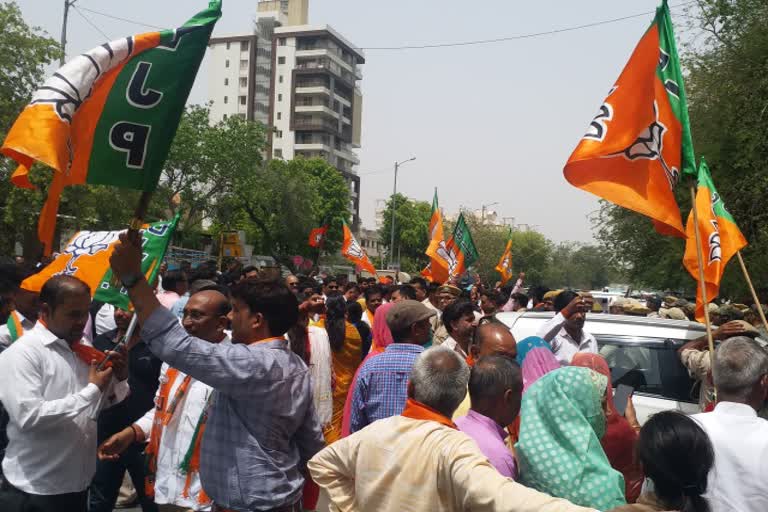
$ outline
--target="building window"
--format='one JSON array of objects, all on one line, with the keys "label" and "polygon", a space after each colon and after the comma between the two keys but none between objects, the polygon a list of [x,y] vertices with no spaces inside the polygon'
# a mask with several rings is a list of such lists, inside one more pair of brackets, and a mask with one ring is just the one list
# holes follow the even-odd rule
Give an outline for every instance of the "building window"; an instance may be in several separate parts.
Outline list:
[{"label": "building window", "polygon": [[281,120],[282,114],[281,116],[281,112],[277,112],[277,120]]},{"label": "building window", "polygon": [[230,67],[230,61],[227,59],[225,62],[225,67],[228,68]]},{"label": "building window", "polygon": [[228,97],[226,96],[224,96],[224,104],[227,104],[228,102]]},{"label": "building window", "polygon": [[239,104],[242,105],[246,105],[246,96],[239,96]]},{"label": "building window", "polygon": [[283,75],[279,75],[279,83],[283,83],[284,79]]},{"label": "building window", "polygon": [[282,158],[283,154],[282,153],[282,149],[274,149],[274,157],[277,158]]},{"label": "building window", "polygon": [[277,130],[276,133],[276,138],[282,138],[283,132],[281,130]]},{"label": "building window", "polygon": [[227,42],[226,45],[226,49],[229,50],[231,45],[230,42]]},{"label": "building window", "polygon": [[240,68],[241,70],[249,68],[248,67],[248,60],[240,60]]},{"label": "building window", "polygon": [[228,78],[225,78],[224,81],[224,85],[227,86],[228,86],[229,82]]},{"label": "building window", "polygon": [[284,38],[279,38],[278,42],[279,46],[285,46],[286,44],[286,39]]},{"label": "building window", "polygon": [[247,87],[247,77],[243,77],[239,78],[239,83],[240,87]]},{"label": "building window", "polygon": [[286,60],[284,56],[280,56],[282,57],[278,57],[278,64],[285,64],[286,62]]},{"label": "building window", "polygon": [[283,96],[282,94],[278,94],[278,102],[282,101]]},{"label": "building window", "polygon": [[223,119],[225,122],[228,118],[228,114],[224,113],[226,114],[223,114]]},{"label": "building window", "polygon": [[240,50],[243,51],[247,51],[249,48],[249,43],[248,41],[244,41],[240,43]]}]

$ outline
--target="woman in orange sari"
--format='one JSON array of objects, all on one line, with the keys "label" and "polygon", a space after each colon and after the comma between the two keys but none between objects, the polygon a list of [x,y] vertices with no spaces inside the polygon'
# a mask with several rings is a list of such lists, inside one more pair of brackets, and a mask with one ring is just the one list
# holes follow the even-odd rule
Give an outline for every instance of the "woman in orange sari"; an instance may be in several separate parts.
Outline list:
[{"label": "woman in orange sari", "polygon": [[342,419],[347,394],[357,369],[361,362],[361,350],[362,340],[356,327],[350,323],[346,321],[346,301],[342,295],[328,297],[326,304],[325,328],[329,337],[333,362],[334,381],[333,398],[333,414],[331,424],[325,429],[324,434],[327,444],[333,443],[341,437]]}]

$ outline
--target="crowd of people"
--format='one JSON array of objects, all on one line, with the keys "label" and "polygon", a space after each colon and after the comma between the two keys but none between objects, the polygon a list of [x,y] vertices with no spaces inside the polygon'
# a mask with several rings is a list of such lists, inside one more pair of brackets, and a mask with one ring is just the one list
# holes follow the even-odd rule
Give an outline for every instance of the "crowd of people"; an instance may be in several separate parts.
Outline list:
[{"label": "crowd of people", "polygon": [[[436,284],[418,277],[404,283],[326,276],[277,275],[251,267],[230,266],[222,272],[213,263],[170,270],[163,266],[158,283],[148,283],[142,274],[140,239],[130,233],[122,235],[109,263],[133,302],[131,312],[92,300],[92,290],[75,276],[52,276],[37,294],[21,288],[21,281],[38,270],[20,262],[0,267],[0,391],[3,457],[0,510],[11,512],[112,512],[128,475],[142,511],[315,511],[322,488],[333,510],[348,511],[653,511],[712,512],[768,510],[768,491],[760,484],[768,459],[768,422],[761,417],[768,394],[768,354],[757,330],[731,309],[718,310],[717,349],[710,360],[705,337],[682,346],[679,359],[701,383],[700,414],[688,416],[676,411],[660,411],[640,426],[631,400],[615,402],[611,371],[584,319],[596,307],[591,295],[569,290],[523,289],[525,274],[509,285],[483,286],[480,282]],[[497,313],[524,310],[553,311],[535,336],[517,340]],[[644,316],[679,307],[671,303],[648,304]],[[126,340],[134,315],[140,327]],[[621,303],[622,313],[631,314],[634,304]]]}]

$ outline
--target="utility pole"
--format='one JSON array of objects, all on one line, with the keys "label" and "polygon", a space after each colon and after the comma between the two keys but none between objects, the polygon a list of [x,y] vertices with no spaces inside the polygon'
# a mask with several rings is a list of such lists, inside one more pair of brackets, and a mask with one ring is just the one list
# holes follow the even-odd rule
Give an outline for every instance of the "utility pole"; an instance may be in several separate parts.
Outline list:
[{"label": "utility pole", "polygon": [[411,158],[394,164],[394,175],[393,194],[391,200],[392,215],[391,218],[391,238],[390,249],[388,252],[390,270],[392,267],[395,251],[394,248],[395,240],[396,204],[397,182],[397,178],[399,167],[400,166],[408,162],[415,160],[415,156]]},{"label": "utility pole", "polygon": [[64,8],[63,19],[60,45],[61,43],[61,49],[60,66],[63,66],[65,63],[66,55],[67,31],[69,8],[73,6],[77,0],[64,0]]}]

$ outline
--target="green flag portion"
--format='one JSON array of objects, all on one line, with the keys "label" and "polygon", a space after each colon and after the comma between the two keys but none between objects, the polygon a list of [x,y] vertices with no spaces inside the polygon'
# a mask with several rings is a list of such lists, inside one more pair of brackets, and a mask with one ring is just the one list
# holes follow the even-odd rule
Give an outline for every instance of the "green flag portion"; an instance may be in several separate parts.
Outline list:
[{"label": "green flag portion", "polygon": [[457,220],[452,237],[448,244],[450,250],[456,248],[457,258],[459,262],[458,271],[452,272],[451,275],[456,275],[465,271],[477,260],[479,256],[468,226],[462,212]]},{"label": "green flag portion", "polygon": [[[131,58],[123,64],[107,92],[106,100],[94,132],[94,143],[87,174],[88,183],[117,186],[150,191],[155,189],[186,103],[215,24],[221,15],[221,0],[211,1],[208,8],[196,15],[180,28],[135,37],[137,44],[148,37],[155,39],[158,43]],[[103,82],[100,86],[110,86]]]},{"label": "green flag portion", "polygon": [[[152,223],[140,231],[142,235],[143,246],[142,271],[148,282],[153,283],[157,278],[160,266],[165,256],[179,219],[179,213],[172,220]],[[117,308],[128,309],[130,302],[127,291],[119,285],[114,287],[111,283],[112,277],[112,269],[108,267],[94,293],[94,300],[112,304]]]},{"label": "green flag portion", "polygon": [[667,0],[663,0],[662,5],[657,10],[654,22],[658,28],[660,52],[657,74],[667,93],[671,109],[681,125],[681,149],[682,153],[681,166],[681,173],[696,177],[697,173],[695,157],[691,133],[684,80],[676,45],[674,32]]}]

